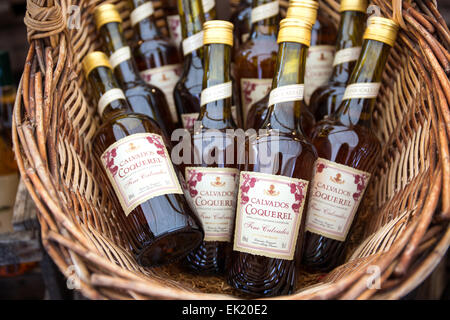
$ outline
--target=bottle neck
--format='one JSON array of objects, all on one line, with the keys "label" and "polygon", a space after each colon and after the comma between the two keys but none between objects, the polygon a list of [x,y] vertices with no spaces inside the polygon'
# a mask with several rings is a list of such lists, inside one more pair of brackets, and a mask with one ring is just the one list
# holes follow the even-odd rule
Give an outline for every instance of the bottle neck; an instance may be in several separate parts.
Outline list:
[{"label": "bottle neck", "polygon": [[[251,26],[250,36],[249,37],[253,39],[262,36],[271,36],[276,37],[278,30],[277,26],[279,22],[278,14],[268,17],[268,18],[253,22]],[[252,11],[266,4],[274,2],[271,0],[253,0],[252,5]]]},{"label": "bottle neck", "polygon": [[114,98],[108,99],[109,102],[104,105],[100,107],[100,102],[102,98],[106,94],[112,90],[120,88],[112,73],[111,69],[104,67],[98,67],[90,72],[88,79],[91,86],[93,88],[94,94],[99,105],[98,112],[102,119],[105,120],[114,116],[120,114],[131,112],[131,109],[129,105],[124,96],[121,98]]},{"label": "bottle neck", "polygon": [[[199,119],[202,123],[202,128],[215,129],[219,129],[236,128],[231,111],[232,102],[230,69],[231,59],[231,46],[223,44],[209,44],[204,46],[205,54],[205,66],[203,80],[202,100],[207,96],[216,97],[221,96],[225,96],[225,98],[213,101],[205,104],[201,106]],[[220,85],[224,85],[229,84],[226,89],[222,88],[216,92],[213,88]]]},{"label": "bottle neck", "polygon": [[[362,45],[363,39],[362,39],[365,28],[366,15],[362,12],[356,11],[345,11],[341,13],[341,18],[336,41],[336,53],[343,49],[356,48],[349,55],[353,55],[357,54],[358,50]],[[330,79],[331,82],[336,82],[344,84],[346,83],[356,63],[356,59],[351,61],[340,63],[334,66],[332,75]]]},{"label": "bottle neck", "polygon": [[[156,21],[152,13],[145,18],[136,23],[133,27],[135,36],[140,40],[148,41],[151,40],[159,39],[163,38],[162,34],[156,24]],[[152,2],[149,0],[129,0],[130,5],[132,10],[134,10],[140,6],[148,2]]]},{"label": "bottle neck", "polygon": [[[279,89],[286,86],[304,84],[305,70],[305,65],[308,47],[303,44],[291,42],[284,42],[280,44],[277,59],[276,73],[272,85],[272,93],[275,89]],[[273,104],[269,107],[267,116],[262,128],[269,129],[275,129],[282,133],[304,136],[300,124],[300,120],[302,109],[305,105],[302,98],[301,100],[287,101]],[[281,96],[286,95],[282,93]]]},{"label": "bottle neck", "polygon": [[[122,25],[116,22],[112,22],[104,25],[100,28],[100,34],[105,44],[105,48],[110,58],[115,54],[118,53],[118,50],[127,47],[129,48],[125,39],[123,35]],[[140,76],[138,68],[130,52],[129,58],[123,61],[114,67],[114,73],[117,79],[123,86],[127,86],[128,84],[135,83],[143,82]]]},{"label": "bottle neck", "polygon": [[[205,18],[202,5],[200,1],[196,0],[178,0],[179,14],[181,18],[181,23],[182,33],[183,39],[187,39],[199,33],[203,30],[203,23],[205,22]],[[196,64],[203,59],[203,46],[189,53],[192,58],[190,59],[191,63],[195,63]]]},{"label": "bottle neck", "polygon": [[348,82],[346,90],[346,95],[353,84],[354,89],[356,84],[368,84],[370,88],[365,88],[361,94],[361,90],[355,90],[351,98],[343,100],[335,115],[343,124],[349,126],[358,125],[371,128],[372,122],[372,114],[376,99],[377,89],[375,89],[375,93],[373,97],[369,98],[363,98],[359,97],[370,89],[373,91],[377,84],[381,83],[383,71],[389,54],[390,45],[374,40],[365,40],[361,52],[360,56]]}]

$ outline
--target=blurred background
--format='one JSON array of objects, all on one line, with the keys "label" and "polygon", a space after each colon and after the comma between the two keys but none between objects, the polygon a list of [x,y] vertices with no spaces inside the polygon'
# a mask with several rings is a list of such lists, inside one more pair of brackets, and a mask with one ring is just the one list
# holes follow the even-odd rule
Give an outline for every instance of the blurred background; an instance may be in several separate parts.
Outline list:
[{"label": "blurred background", "polygon": [[[0,299],[83,299],[76,291],[67,289],[67,281],[62,275],[42,248],[40,241],[38,224],[35,218],[36,209],[23,184],[20,184],[18,190],[15,203],[11,210],[15,212],[11,223],[12,229],[7,232],[2,232],[2,222],[0,218]],[[9,52],[9,59],[4,57],[0,52],[0,68],[11,68],[10,77],[14,87],[18,86],[23,69],[28,47],[26,28],[23,21],[26,10],[26,0],[0,0],[0,51]],[[449,278],[450,265],[448,257],[439,266],[423,285],[408,295],[407,299],[448,299],[450,294]],[[218,11],[218,19],[228,20],[230,14],[230,9],[226,0],[217,0]],[[439,0],[437,6],[450,26],[450,0]],[[0,81],[3,73],[0,69]]]}]

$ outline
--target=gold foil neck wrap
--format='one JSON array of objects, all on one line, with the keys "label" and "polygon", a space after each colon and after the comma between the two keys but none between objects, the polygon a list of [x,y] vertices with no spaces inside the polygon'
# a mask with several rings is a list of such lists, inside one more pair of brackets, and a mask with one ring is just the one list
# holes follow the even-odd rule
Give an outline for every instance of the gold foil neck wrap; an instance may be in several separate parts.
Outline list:
[{"label": "gold foil neck wrap", "polygon": [[98,29],[105,24],[112,22],[117,22],[121,24],[122,20],[119,13],[116,8],[113,4],[104,4],[97,7],[94,12],[94,19],[97,29]]},{"label": "gold foil neck wrap", "polygon": [[83,71],[84,71],[86,78],[89,76],[90,72],[96,68],[103,66],[112,69],[108,58],[106,54],[100,51],[95,51],[86,55],[82,62]]},{"label": "gold foil neck wrap", "polygon": [[228,21],[216,20],[211,20],[204,23],[203,28],[204,32],[203,45],[212,44],[224,44],[228,45],[233,46],[233,31],[234,25]]},{"label": "gold foil neck wrap", "polygon": [[397,23],[390,19],[381,17],[372,17],[367,20],[367,26],[364,34],[362,39],[369,39],[379,41],[387,44],[393,47],[395,43],[399,27]]},{"label": "gold foil neck wrap", "polygon": [[367,0],[341,0],[340,8],[340,12],[347,11],[357,11],[361,12],[366,13],[368,2]]},{"label": "gold foil neck wrap", "polygon": [[291,0],[288,9],[287,13],[286,18],[296,18],[301,20],[305,20],[313,25],[316,21],[317,17],[317,13],[319,5],[317,1],[309,0]]},{"label": "gold foil neck wrap", "polygon": [[312,24],[308,22],[294,18],[285,18],[280,23],[280,29],[278,35],[277,43],[286,42],[293,42],[300,43],[305,45],[310,46]]}]

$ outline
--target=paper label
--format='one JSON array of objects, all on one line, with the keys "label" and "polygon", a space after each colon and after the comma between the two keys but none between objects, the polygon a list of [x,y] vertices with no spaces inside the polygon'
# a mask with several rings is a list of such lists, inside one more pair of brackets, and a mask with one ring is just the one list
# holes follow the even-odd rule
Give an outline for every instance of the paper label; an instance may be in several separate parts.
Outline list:
[{"label": "paper label", "polygon": [[173,123],[177,123],[178,119],[173,93],[175,87],[178,81],[181,74],[181,65],[176,64],[174,65],[167,65],[159,68],[155,68],[151,69],[141,72],[141,76],[146,82],[155,86],[161,89],[164,93],[169,106],[170,111]]},{"label": "paper label", "polygon": [[201,106],[203,106],[207,104],[212,102],[229,98],[232,96],[232,83],[230,80],[229,82],[217,85],[204,89],[201,94]]},{"label": "paper label", "polygon": [[381,83],[355,83],[347,86],[343,97],[343,100],[351,99],[364,98],[368,99],[372,98],[376,98],[380,89],[381,85]]},{"label": "paper label", "polygon": [[185,56],[195,51],[203,46],[203,39],[204,33],[205,32],[201,31],[183,40],[182,44],[184,57]]},{"label": "paper label", "polygon": [[177,47],[177,49],[182,41],[182,39],[181,20],[179,15],[171,15],[166,17],[167,19],[168,26],[170,37],[173,42]]},{"label": "paper label", "polygon": [[202,0],[203,9],[205,13],[206,13],[210,11],[214,8],[215,4],[215,0]]},{"label": "paper label", "polygon": [[312,187],[308,206],[307,215],[306,229],[311,232],[339,241],[345,241],[356,212],[364,193],[370,179],[370,174],[350,167],[333,162],[320,158],[316,162],[314,168],[314,177],[311,185]]},{"label": "paper label", "polygon": [[243,113],[243,120],[245,124],[247,121],[247,115],[250,108],[253,104],[264,98],[266,94],[270,91],[272,83],[272,79],[265,79],[245,78],[241,78],[241,97]]},{"label": "paper label", "polygon": [[334,57],[333,67],[337,65],[349,62],[358,60],[361,51],[361,47],[353,47],[351,48],[342,49],[338,51],[337,51]]},{"label": "paper label", "polygon": [[126,98],[124,93],[121,89],[115,88],[109,90],[102,95],[98,102],[98,113],[101,117],[105,108],[112,102],[116,100],[120,100],[121,99],[126,101]]},{"label": "paper label", "polygon": [[189,191],[203,225],[205,232],[205,241],[223,241],[230,242],[233,228],[236,204],[237,185],[239,177],[239,170],[230,168],[216,168],[188,167],[186,170],[186,181],[188,185]]},{"label": "paper label", "polygon": [[245,43],[249,37],[250,35],[250,33],[245,33],[241,35],[241,39],[242,43]]},{"label": "paper label", "polygon": [[131,59],[131,51],[129,46],[125,46],[127,47],[123,47],[115,51],[109,58],[110,63],[112,67],[113,68],[114,68],[123,62],[128,60]]},{"label": "paper label", "polygon": [[269,98],[269,106],[279,103],[295,101],[299,101],[303,100],[304,96],[304,90],[305,84],[296,84],[294,85],[289,85],[276,88],[271,91]]},{"label": "paper label", "polygon": [[305,102],[309,104],[309,101],[312,94],[317,88],[328,83],[332,73],[334,56],[334,46],[326,45],[319,45],[317,46],[312,46],[308,49],[308,53],[305,68]]},{"label": "paper label", "polygon": [[155,197],[167,194],[183,194],[180,184],[176,175],[168,153],[161,136],[149,133],[140,133],[129,136],[118,141],[109,147],[101,156],[101,160],[110,181],[120,202],[124,212],[127,216],[138,206],[146,201]]},{"label": "paper label", "polygon": [[154,10],[152,2],[147,2],[143,4],[134,9],[131,13],[130,16],[131,25],[133,26],[145,19],[153,14]]},{"label": "paper label", "polygon": [[235,106],[231,106],[231,114],[234,121],[236,125],[238,124],[237,109],[237,107]]},{"label": "paper label", "polygon": [[199,117],[199,113],[191,113],[187,114],[183,114],[181,115],[183,128],[190,130],[190,129],[194,127],[195,121],[197,121],[198,117]]},{"label": "paper label", "polygon": [[270,18],[279,14],[279,1],[274,1],[257,7],[251,10],[251,22],[252,24],[256,22]]},{"label": "paper label", "polygon": [[250,172],[241,172],[236,214],[236,228],[234,240],[234,250],[247,253],[288,260],[293,260],[302,216],[304,203],[307,192],[308,181],[281,176]]}]

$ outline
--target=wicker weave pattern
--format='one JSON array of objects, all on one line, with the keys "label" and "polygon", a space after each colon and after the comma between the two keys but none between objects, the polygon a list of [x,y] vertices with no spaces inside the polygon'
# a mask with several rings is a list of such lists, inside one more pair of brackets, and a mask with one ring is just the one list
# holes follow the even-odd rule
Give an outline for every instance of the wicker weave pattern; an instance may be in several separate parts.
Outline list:
[{"label": "wicker weave pattern", "polygon": [[[82,74],[80,61],[87,53],[99,47],[91,14],[101,0],[28,0],[28,11],[25,19],[30,46],[15,108],[13,123],[14,148],[22,176],[38,208],[44,246],[64,274],[73,279],[68,267],[74,265],[80,289],[84,295],[92,299],[199,298],[233,298],[234,292],[219,277],[197,278],[179,272],[176,266],[154,269],[141,269],[127,249],[134,245],[121,227],[127,221],[122,221],[98,177],[90,152],[92,137],[99,123],[89,89]],[[399,298],[411,291],[430,273],[448,248],[450,241],[448,223],[450,216],[450,167],[448,141],[450,134],[450,83],[447,75],[450,71],[450,32],[432,0],[402,1],[373,0],[384,16],[392,17],[402,26],[398,40],[389,58],[374,118],[383,146],[382,156],[363,204],[365,210],[361,213],[351,239],[353,246],[349,251],[347,262],[320,280],[320,285],[308,288],[286,298],[292,299],[331,298]],[[368,271],[370,266],[377,266],[381,272],[381,290],[368,289],[367,282],[372,275]],[[338,23],[339,3],[333,0],[321,1],[321,8]],[[128,9],[124,0],[106,1],[117,5],[125,22],[124,26],[129,36]],[[70,28],[69,18],[78,7],[80,11],[79,28]],[[315,283],[319,280],[305,277],[306,283]],[[162,18],[162,11],[157,9],[157,17]],[[155,7],[160,8],[161,3],[155,0]],[[280,1],[285,8],[288,1]],[[164,19],[157,22],[164,27]],[[232,0],[232,6],[239,2]]]}]

